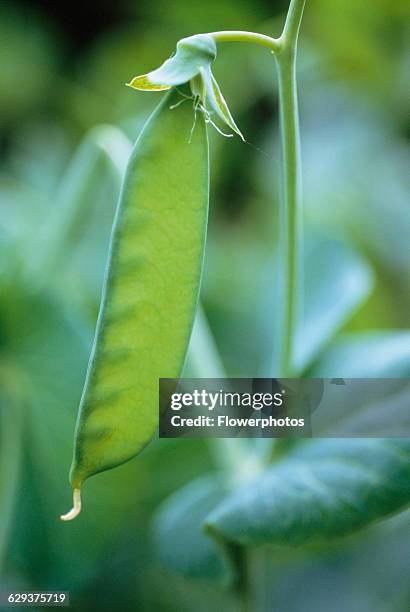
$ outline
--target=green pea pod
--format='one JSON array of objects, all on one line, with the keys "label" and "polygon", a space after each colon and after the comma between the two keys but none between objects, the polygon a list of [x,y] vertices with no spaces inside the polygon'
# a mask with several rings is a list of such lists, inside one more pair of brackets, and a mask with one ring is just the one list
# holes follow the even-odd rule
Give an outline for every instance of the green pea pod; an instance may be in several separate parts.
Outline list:
[{"label": "green pea pod", "polygon": [[158,378],[163,377],[178,377],[181,372],[191,333],[198,297],[206,234],[209,191],[209,167],[207,134],[203,114],[199,112],[194,125],[194,111],[191,103],[172,88],[151,116],[137,141],[127,168],[112,233],[107,269],[94,342],[81,401],[75,436],[74,457],[70,473],[70,481],[74,491],[74,508],[61,519],[70,521],[81,510],[80,489],[83,481],[91,475],[120,465],[139,453],[154,435],[158,422]]}]

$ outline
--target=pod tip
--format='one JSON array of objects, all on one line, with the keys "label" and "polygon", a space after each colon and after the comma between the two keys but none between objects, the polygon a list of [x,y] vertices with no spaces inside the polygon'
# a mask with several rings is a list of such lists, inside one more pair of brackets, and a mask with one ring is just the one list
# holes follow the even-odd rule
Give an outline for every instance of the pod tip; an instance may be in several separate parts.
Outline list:
[{"label": "pod tip", "polygon": [[61,521],[70,521],[76,518],[80,514],[81,510],[81,494],[80,489],[73,489],[73,508],[66,514],[60,516]]}]

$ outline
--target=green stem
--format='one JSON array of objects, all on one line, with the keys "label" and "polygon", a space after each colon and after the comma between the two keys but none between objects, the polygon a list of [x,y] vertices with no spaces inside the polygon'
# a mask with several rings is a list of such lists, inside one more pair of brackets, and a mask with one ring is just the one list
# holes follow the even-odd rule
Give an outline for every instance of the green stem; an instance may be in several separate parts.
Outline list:
[{"label": "green stem", "polygon": [[[216,32],[212,34],[216,42],[229,41],[254,42],[269,48],[276,58],[278,69],[280,120],[280,127],[282,150],[282,166],[283,180],[280,222],[280,248],[279,265],[281,269],[281,283],[280,292],[282,309],[280,315],[280,357],[275,376],[290,377],[294,373],[295,341],[302,306],[303,282],[303,267],[302,235],[303,221],[301,175],[301,164],[296,76],[296,59],[298,35],[305,4],[305,0],[291,0],[283,32],[278,40],[258,34],[238,31],[226,32]],[[243,610],[247,610],[251,597],[245,588],[241,595]],[[250,584],[249,568],[245,580]]]},{"label": "green stem", "polygon": [[277,40],[282,44],[284,48],[292,48],[296,51],[299,32],[306,0],[291,0],[286,19],[284,28],[281,37]]},{"label": "green stem", "polygon": [[255,43],[269,48],[274,53],[279,53],[281,49],[281,43],[280,39],[276,39],[259,33],[244,31],[217,31],[210,34],[214,38],[215,42],[246,42]]},{"label": "green stem", "polygon": [[282,298],[281,327],[281,345],[278,373],[283,377],[292,376],[293,372],[295,348],[295,339],[300,317],[303,288],[302,230],[303,222],[301,179],[301,165],[296,75],[296,61],[297,41],[305,0],[292,0],[283,33],[280,39],[282,44],[280,53],[276,55],[278,70],[280,122],[283,182],[280,227],[280,252],[279,261],[282,282],[281,291]]},{"label": "green stem", "polygon": [[278,70],[281,143],[282,141],[283,193],[280,214],[279,260],[280,274],[280,286],[279,290],[281,309],[279,316],[279,358],[274,376],[290,377],[294,372],[295,340],[302,307],[303,283],[302,233],[303,219],[301,192],[301,167],[296,74],[296,56],[298,36],[305,3],[305,0],[291,0],[283,32],[279,38],[274,38],[258,33],[243,31],[222,31],[210,33],[216,42],[242,42],[255,43],[269,48],[276,58]]}]

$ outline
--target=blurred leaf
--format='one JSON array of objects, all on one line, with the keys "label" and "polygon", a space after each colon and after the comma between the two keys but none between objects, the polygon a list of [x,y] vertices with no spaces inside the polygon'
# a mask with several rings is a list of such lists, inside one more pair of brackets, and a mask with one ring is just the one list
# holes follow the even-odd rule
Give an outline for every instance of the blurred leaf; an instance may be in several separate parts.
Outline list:
[{"label": "blurred leaf", "polygon": [[407,379],[375,379],[370,387],[367,380],[357,378],[349,381],[346,385],[325,384],[326,397],[312,415],[312,425],[316,435],[326,436],[330,431],[333,438],[338,436],[369,437],[406,437],[410,431],[410,385]]},{"label": "blurred leaf", "polygon": [[320,357],[310,372],[311,376],[324,377],[344,377],[393,378],[408,377],[410,373],[410,331],[374,331],[346,334],[334,342]]},{"label": "blurred leaf", "polygon": [[[347,244],[339,241],[327,239],[318,235],[308,237],[305,255],[305,265],[304,315],[296,342],[296,353],[295,360],[296,372],[302,372],[361,305],[368,296],[372,287],[372,272],[365,260]],[[276,355],[274,351],[273,370],[277,374]],[[277,344],[274,338],[273,343],[275,348]],[[276,297],[271,293],[271,299]],[[275,312],[274,305],[271,310]],[[276,331],[275,337],[280,332]]]},{"label": "blurred leaf", "polygon": [[[395,291],[400,295],[400,302],[405,305],[409,295],[408,254],[404,246],[410,239],[410,210],[408,204],[409,180],[407,169],[408,163],[408,145],[400,133],[400,127],[395,124],[397,119],[385,103],[382,109],[377,109],[369,98],[358,96],[344,85],[335,86],[322,80],[315,87],[311,85],[303,102],[302,113],[304,117],[303,143],[304,155],[304,197],[308,221],[324,233],[333,233],[342,231],[361,248],[375,265],[378,275],[388,273],[391,278],[396,279]],[[392,313],[386,312],[384,318],[390,317]]]},{"label": "blurred leaf", "polygon": [[372,276],[371,271],[364,259],[347,245],[340,242],[327,241],[319,238],[307,254],[305,264],[305,318],[297,344],[296,365],[300,372],[335,334],[368,296],[372,287]]},{"label": "blurred leaf", "polygon": [[118,128],[107,125],[99,125],[89,132],[73,155],[60,183],[55,203],[48,213],[38,234],[25,246],[24,253],[27,276],[39,286],[47,284],[70,297],[70,302],[82,306],[85,300],[97,300],[100,292],[114,212],[123,175],[131,150],[131,143]]},{"label": "blurred leaf", "polygon": [[[361,193],[366,195],[368,206],[357,206],[357,202],[354,203],[355,213],[351,223],[356,225],[356,237],[375,258],[381,271],[386,271],[396,281],[393,290],[398,297],[405,311],[408,311],[410,300],[410,277],[408,273],[409,255],[406,246],[410,240],[410,208],[408,204],[408,196],[410,188],[410,179],[408,171],[409,148],[408,143],[388,132],[384,140],[369,154],[364,153],[360,176],[361,180],[357,187]],[[374,124],[373,133],[383,128]]]},{"label": "blurred leaf", "polygon": [[348,534],[402,509],[410,503],[410,439],[371,440],[331,439],[312,441],[299,446],[281,461],[267,470],[263,475],[226,498],[208,516],[205,521],[206,530],[218,539],[246,546],[267,544],[298,545],[313,541],[322,541]]},{"label": "blurred leaf", "polygon": [[[261,463],[265,463],[265,458],[270,455],[271,445],[271,439],[226,438],[224,439],[209,439],[208,445],[218,467],[227,478],[231,480],[233,472],[238,480],[246,478],[260,470]],[[205,313],[200,302],[197,310],[182,378],[226,378],[226,373],[215,343],[214,338]]]},{"label": "blurred leaf", "polygon": [[1,385],[0,392],[0,514],[1,518],[0,525],[0,576],[3,571],[3,565],[8,546],[20,479],[23,433],[22,410],[17,401],[13,402],[8,394],[4,390],[7,385],[7,380],[10,376],[10,372],[7,372],[2,361],[1,350],[0,353],[0,381]]},{"label": "blurred leaf", "polygon": [[[21,185],[31,189],[46,198],[54,198],[59,181],[69,157],[72,144],[67,130],[53,118],[48,118],[32,120],[23,122],[13,134],[13,147],[10,152],[10,160],[7,166],[7,170]],[[30,208],[30,203],[28,199],[26,209]]]},{"label": "blurred leaf", "polygon": [[192,579],[198,578],[212,580],[218,579],[226,582],[231,576],[232,570],[227,561],[221,554],[217,546],[202,530],[202,523],[209,512],[223,499],[225,492],[223,485],[216,477],[208,476],[193,481],[178,491],[164,502],[160,508],[154,522],[154,538],[156,550],[162,563],[172,570]]},{"label": "blurred leaf", "polygon": [[[59,251],[72,246],[81,230],[84,221],[98,203],[95,192],[98,185],[102,182],[102,178],[108,169],[111,180],[118,192],[131,150],[131,144],[121,131],[110,125],[101,125],[94,128],[88,133],[73,155],[59,185],[56,205],[52,208],[46,221],[44,229],[38,241],[47,245],[47,252],[40,250],[40,260],[39,265],[44,263],[41,258],[41,254],[47,259],[53,259]],[[33,248],[34,252],[39,252],[37,243]],[[100,208],[98,212],[100,216],[105,211]],[[105,167],[100,163],[105,161]]]},{"label": "blurred leaf", "polygon": [[[11,243],[15,243],[19,249],[23,250],[33,235],[38,231],[41,224],[41,220],[46,213],[49,202],[48,198],[34,189],[12,179],[0,177],[0,230],[4,235],[4,239]],[[13,259],[17,259],[16,252]]]},{"label": "blurred leaf", "polygon": [[224,378],[226,374],[217,349],[212,332],[201,304],[199,303],[196,314],[186,359],[182,376],[184,378]]},{"label": "blurred leaf", "polygon": [[[334,612],[407,612],[409,597],[408,573],[402,569],[409,567],[410,555],[409,545],[410,511],[405,511],[395,517],[371,527],[360,537],[351,537],[329,545],[305,549],[297,548],[262,548],[251,552],[251,558],[256,559],[258,572],[255,581],[260,577],[266,585],[266,602],[274,602],[274,608],[282,612],[321,612],[327,610]],[[263,611],[269,610],[269,605]]]},{"label": "blurred leaf", "polygon": [[87,511],[77,525],[70,527],[59,522],[58,516],[71,502],[67,471],[71,460],[72,435],[92,338],[91,329],[84,328],[78,321],[68,316],[59,302],[46,294],[33,293],[14,278],[14,285],[2,290],[0,305],[0,330],[2,339],[2,365],[9,372],[8,383],[18,388],[24,415],[25,439],[18,504],[13,519],[13,545],[7,561],[17,563],[31,576],[42,576],[42,581],[64,581],[71,584],[82,579],[91,572],[107,547],[112,546],[123,526],[123,518],[136,513],[136,498],[130,493],[137,481],[136,465],[120,472],[114,482],[111,478],[101,479],[86,490]]}]

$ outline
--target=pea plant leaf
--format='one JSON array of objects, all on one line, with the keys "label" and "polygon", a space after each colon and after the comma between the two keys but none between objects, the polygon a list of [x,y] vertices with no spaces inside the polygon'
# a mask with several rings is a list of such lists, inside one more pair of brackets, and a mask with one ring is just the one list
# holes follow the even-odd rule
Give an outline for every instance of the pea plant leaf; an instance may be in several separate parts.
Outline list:
[{"label": "pea plant leaf", "polygon": [[293,546],[345,536],[376,521],[403,509],[410,504],[410,439],[323,439],[308,442],[297,447],[283,459],[271,467],[261,476],[243,486],[227,497],[209,513],[204,525],[207,532],[219,540],[246,546],[273,544]]},{"label": "pea plant leaf", "polygon": [[193,481],[175,493],[163,503],[156,516],[153,525],[153,538],[158,557],[162,563],[171,570],[191,579],[200,579],[228,581],[231,576],[232,570],[228,559],[224,557],[216,543],[203,532],[202,524],[208,513],[223,499],[226,492],[221,480],[213,476],[205,476]]},{"label": "pea plant leaf", "polygon": [[[125,135],[116,127],[108,125],[97,125],[86,135],[73,154],[61,179],[59,187],[53,197],[53,205],[50,204],[38,232],[32,236],[22,250],[26,275],[39,284],[48,284],[67,295],[69,300],[83,293],[89,299],[100,295],[104,265],[99,263],[105,261],[109,237],[115,210],[113,203],[116,201],[127,162],[132,150],[132,145]],[[85,289],[81,292],[77,291],[80,284]]]},{"label": "pea plant leaf", "polygon": [[410,376],[410,331],[404,330],[395,330],[393,331],[373,331],[345,334],[331,344],[312,368],[312,376],[327,377],[366,377],[373,378],[406,377]]},{"label": "pea plant leaf", "polygon": [[[314,412],[312,421],[316,432],[325,436],[330,427],[333,435],[339,430],[346,434],[381,436],[399,436],[410,429],[410,413],[408,408],[410,401],[410,388],[408,381],[410,370],[410,332],[406,331],[378,331],[348,333],[335,340],[321,356],[308,373],[313,377],[336,377],[355,378],[342,388],[336,385],[327,385],[328,400],[325,405],[333,407],[330,412],[323,404]],[[365,378],[376,378],[370,390]]]},{"label": "pea plant leaf", "polygon": [[367,379],[354,378],[345,385],[325,384],[326,401],[322,402],[312,415],[312,426],[316,435],[323,436],[331,434],[332,437],[342,436],[387,437],[398,437],[406,435],[410,430],[410,384],[408,379],[375,379],[370,388]]},{"label": "pea plant leaf", "polygon": [[23,426],[22,411],[20,403],[3,390],[7,385],[6,376],[10,383],[10,374],[3,364],[0,370],[1,391],[0,396],[0,514],[1,518],[0,525],[0,571],[3,572],[3,566],[6,554],[13,522],[13,516],[18,496],[18,488],[20,481],[21,460],[22,456]]},{"label": "pea plant leaf", "polygon": [[312,362],[339,330],[361,305],[369,295],[373,285],[373,273],[364,258],[348,245],[339,241],[312,236],[307,244],[305,270],[304,320],[297,337],[296,366],[298,373],[302,371]]},{"label": "pea plant leaf", "polygon": [[[69,501],[67,486],[67,470],[72,450],[71,436],[67,436],[67,431],[73,431],[75,419],[75,407],[79,399],[92,338],[91,329],[85,327],[78,317],[67,313],[61,302],[47,292],[34,293],[15,277],[12,286],[1,286],[0,315],[0,335],[8,340],[2,350],[0,379],[6,377],[8,394],[0,393],[0,424],[1,458],[0,483],[2,522],[0,537],[4,542],[7,564],[17,560],[9,558],[11,543],[20,566],[22,558],[27,566],[39,572],[48,558],[54,559],[43,579],[54,584],[66,580],[66,584],[75,584],[95,568],[105,547],[115,546],[125,513],[137,512],[138,500],[129,493],[138,481],[137,465],[130,464],[129,468],[109,481],[93,483],[87,503],[93,516],[93,529],[89,530],[89,523],[79,521],[68,531],[56,518],[56,509]],[[19,440],[19,428],[23,430],[23,446]],[[21,428],[17,408],[21,414]],[[115,496],[110,492],[115,488]]]},{"label": "pea plant leaf", "polygon": [[[93,518],[93,531],[88,530],[86,523],[79,522],[68,531],[56,519],[56,509],[68,498],[66,473],[72,452],[71,436],[66,433],[74,429],[75,409],[79,399],[92,339],[92,329],[84,323],[84,312],[79,313],[74,291],[62,290],[63,281],[46,277],[38,265],[39,261],[47,262],[48,257],[40,251],[54,252],[55,237],[50,234],[53,227],[65,255],[56,267],[62,277],[73,252],[78,252],[80,240],[89,243],[90,251],[97,250],[97,242],[84,230],[90,219],[84,208],[102,206],[95,187],[100,183],[106,192],[116,191],[131,145],[120,131],[111,126],[98,126],[89,133],[74,154],[55,198],[56,206],[50,213],[50,202],[45,210],[52,218],[52,225],[24,240],[24,248],[20,248],[20,237],[0,232],[0,263],[22,260],[21,274],[12,273],[9,266],[0,266],[0,335],[2,339],[0,366],[0,512],[2,519],[0,530],[0,561],[12,567],[14,553],[17,559],[24,559],[28,568],[42,571],[50,557],[54,560],[44,576],[54,584],[69,576],[73,584],[83,579],[98,562],[103,548],[113,546],[118,537],[122,516],[137,508],[130,492],[140,476],[136,465],[127,467],[120,476],[107,475],[106,483],[91,483],[89,505]],[[71,316],[62,305],[69,302]],[[21,445],[20,428],[24,436],[25,445]],[[82,275],[76,275],[76,290]],[[38,215],[44,225],[44,214],[39,211]],[[110,486],[115,487],[116,495],[110,493]]]}]

